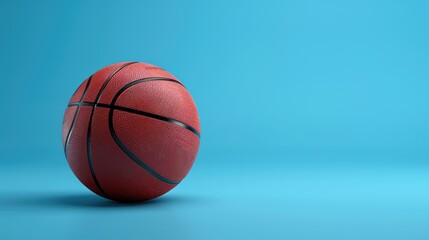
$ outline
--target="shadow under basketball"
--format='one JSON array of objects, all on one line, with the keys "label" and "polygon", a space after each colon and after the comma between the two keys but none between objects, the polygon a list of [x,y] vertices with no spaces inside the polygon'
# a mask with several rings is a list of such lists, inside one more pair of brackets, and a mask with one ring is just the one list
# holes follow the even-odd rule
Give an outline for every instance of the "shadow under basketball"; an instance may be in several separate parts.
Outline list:
[{"label": "shadow under basketball", "polygon": [[4,207],[18,208],[22,209],[29,208],[33,209],[37,208],[82,208],[139,208],[148,207],[153,208],[173,206],[178,204],[182,205],[199,203],[204,202],[209,199],[199,198],[201,197],[195,197],[168,195],[142,202],[133,202],[129,203],[123,202],[119,202],[108,200],[91,193],[85,193],[67,194],[59,195],[58,193],[54,194],[49,194],[34,194],[26,195],[20,194],[10,195],[7,197],[0,200],[0,204]]},{"label": "shadow under basketball", "polygon": [[158,198],[142,202],[121,202],[109,200],[98,196],[93,194],[88,193],[88,194],[73,195],[65,196],[57,196],[46,200],[51,200],[52,203],[61,206],[89,207],[98,207],[102,208],[104,207],[108,208],[115,207],[125,207],[159,205],[168,202],[175,202],[168,198],[164,199],[162,198]]}]

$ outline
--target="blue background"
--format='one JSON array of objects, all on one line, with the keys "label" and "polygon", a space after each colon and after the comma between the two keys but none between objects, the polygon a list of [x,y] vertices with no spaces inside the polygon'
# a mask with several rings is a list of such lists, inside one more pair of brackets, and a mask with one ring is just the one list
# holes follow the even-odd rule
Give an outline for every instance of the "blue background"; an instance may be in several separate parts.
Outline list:
[{"label": "blue background", "polygon": [[[429,3],[425,1],[259,1],[223,1],[71,1],[67,3],[55,1],[3,1],[0,5],[0,50],[2,116],[0,120],[0,239],[107,239],[111,238],[132,239],[238,239],[429,239],[429,149],[429,94]],[[202,128],[201,148],[192,172],[177,188],[161,198],[138,205],[116,204],[95,196],[75,179],[66,162],[61,148],[61,122],[69,97],[84,79],[102,67],[119,61],[139,61],[152,63],[169,71],[181,79],[193,96],[199,111]]]}]

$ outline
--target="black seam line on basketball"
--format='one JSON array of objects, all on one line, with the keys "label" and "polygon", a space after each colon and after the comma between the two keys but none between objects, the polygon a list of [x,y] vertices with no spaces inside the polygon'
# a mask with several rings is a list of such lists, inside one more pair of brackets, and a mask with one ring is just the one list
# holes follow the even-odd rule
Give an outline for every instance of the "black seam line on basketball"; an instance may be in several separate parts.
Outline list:
[{"label": "black seam line on basketball", "polygon": [[[91,139],[92,121],[95,110],[96,104],[92,107],[92,110],[89,118],[89,122],[87,134],[87,156],[91,175],[97,187],[104,196],[109,197],[108,195],[103,189],[98,181],[96,177],[94,168],[93,164],[91,146]],[[127,66],[128,66],[137,62],[130,62],[123,64],[110,74],[104,82],[97,95],[94,103],[98,103],[99,99],[100,98],[102,93],[109,82],[118,72]]]},{"label": "black seam line on basketball", "polygon": [[[126,154],[137,164],[143,168],[154,177],[163,182],[170,184],[178,184],[180,181],[171,180],[159,174],[142,161],[125,146],[121,141],[117,135],[114,129],[113,124],[113,118],[114,108],[110,108],[108,120],[109,124],[109,128],[111,135],[117,144],[123,151]],[[146,78],[144,79],[140,79],[129,83],[122,87],[115,95],[112,100],[110,106],[114,106],[119,97],[124,91],[133,86],[139,83],[154,80],[154,79],[159,80],[171,81],[173,79],[151,78]]]},{"label": "black seam line on basketball", "polygon": [[[80,88],[85,82],[85,81],[81,83],[72,95],[73,97],[75,95]],[[92,76],[91,74],[90,79]]]},{"label": "black seam line on basketball", "polygon": [[[100,103],[96,105],[99,107],[111,109],[109,108],[113,108],[115,110],[117,110],[134,114],[140,115],[159,120],[174,124],[180,127],[182,127],[190,131],[194,134],[199,138],[200,138],[200,133],[194,128],[187,124],[172,118],[170,118],[155,114],[130,108],[119,106],[114,106],[107,104]],[[95,104],[96,103],[86,102],[76,102],[69,104],[69,107],[76,106],[94,106]]]},{"label": "black seam line on basketball", "polygon": [[[69,107],[78,105],[85,106],[93,106],[95,105],[100,107],[109,108],[115,108],[115,110],[119,110],[132,113],[141,115],[159,120],[168,122],[177,125],[186,129],[192,132],[200,139],[200,133],[196,129],[185,123],[175,119],[143,111],[133,109],[124,107],[116,106],[105,104],[100,103],[84,102],[75,102],[70,104],[69,103]],[[124,86],[124,91],[130,87],[135,85],[139,83],[153,81],[168,81],[176,83],[182,85],[186,89],[182,83],[177,80],[169,78],[159,77],[150,77],[146,78],[143,78],[135,80],[131,82]]]},{"label": "black seam line on basketball", "polygon": [[119,138],[116,133],[113,127],[113,115],[114,109],[110,108],[109,112],[109,116],[108,120],[109,124],[109,129],[112,136],[116,143],[124,152],[127,155],[136,163],[141,167],[143,168],[150,174],[157,179],[168,184],[177,184],[181,182],[169,179],[161,175],[142,161],[125,146]]},{"label": "black seam line on basketball", "polygon": [[[81,106],[79,104],[76,111],[76,112],[74,115],[73,119],[68,132],[66,138],[64,146],[64,152],[67,159],[67,153],[68,145],[71,135],[73,131],[74,126]],[[90,76],[88,80],[79,102],[82,102],[91,82],[92,78],[92,76]],[[76,95],[77,89],[73,95],[74,97],[75,93]],[[77,88],[79,89],[82,85],[82,84]]]},{"label": "black seam line on basketball", "polygon": [[99,91],[96,97],[95,102],[97,103],[99,99],[100,98],[102,93],[106,87],[107,85],[114,76],[120,71],[124,68],[132,64],[138,63],[136,62],[129,62],[120,66],[120,67],[110,74],[110,75],[105,81]]}]

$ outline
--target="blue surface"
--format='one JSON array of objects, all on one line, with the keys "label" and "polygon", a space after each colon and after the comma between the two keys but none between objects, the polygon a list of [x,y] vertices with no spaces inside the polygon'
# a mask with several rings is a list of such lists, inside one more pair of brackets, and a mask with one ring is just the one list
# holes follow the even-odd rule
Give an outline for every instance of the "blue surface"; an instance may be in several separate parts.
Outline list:
[{"label": "blue surface", "polygon": [[[67,4],[53,1],[26,2],[12,1],[0,3],[2,94],[2,116],[0,120],[0,239],[107,239],[111,238],[140,239],[144,237],[163,239],[378,239],[429,239],[429,148],[429,88],[428,1],[265,1],[258,3],[225,0],[212,2],[196,1],[143,1],[109,2],[74,1]],[[88,76],[100,68],[119,61],[139,61],[152,63],[169,71],[182,80],[193,96],[199,110],[202,128],[201,148],[195,165],[188,177],[175,189],[161,198],[139,205],[119,205],[95,196],[79,183],[68,168],[61,148],[61,122],[67,101],[78,85]]]}]

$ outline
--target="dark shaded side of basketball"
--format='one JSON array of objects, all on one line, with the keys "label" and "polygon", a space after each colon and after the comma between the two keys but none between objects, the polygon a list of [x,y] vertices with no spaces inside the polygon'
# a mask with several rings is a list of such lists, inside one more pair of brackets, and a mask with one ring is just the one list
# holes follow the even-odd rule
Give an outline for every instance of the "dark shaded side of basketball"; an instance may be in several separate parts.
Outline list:
[{"label": "dark shaded side of basketball", "polygon": [[124,62],[108,66],[100,70],[84,81],[78,88],[71,98],[65,112],[62,129],[62,140],[66,157],[70,167],[78,179],[88,188],[97,194],[106,198],[118,201],[142,201],[158,197],[173,189],[187,174],[193,165],[198,151],[200,140],[200,125],[196,107],[190,94],[179,80],[165,70],[149,64],[134,62]]}]

